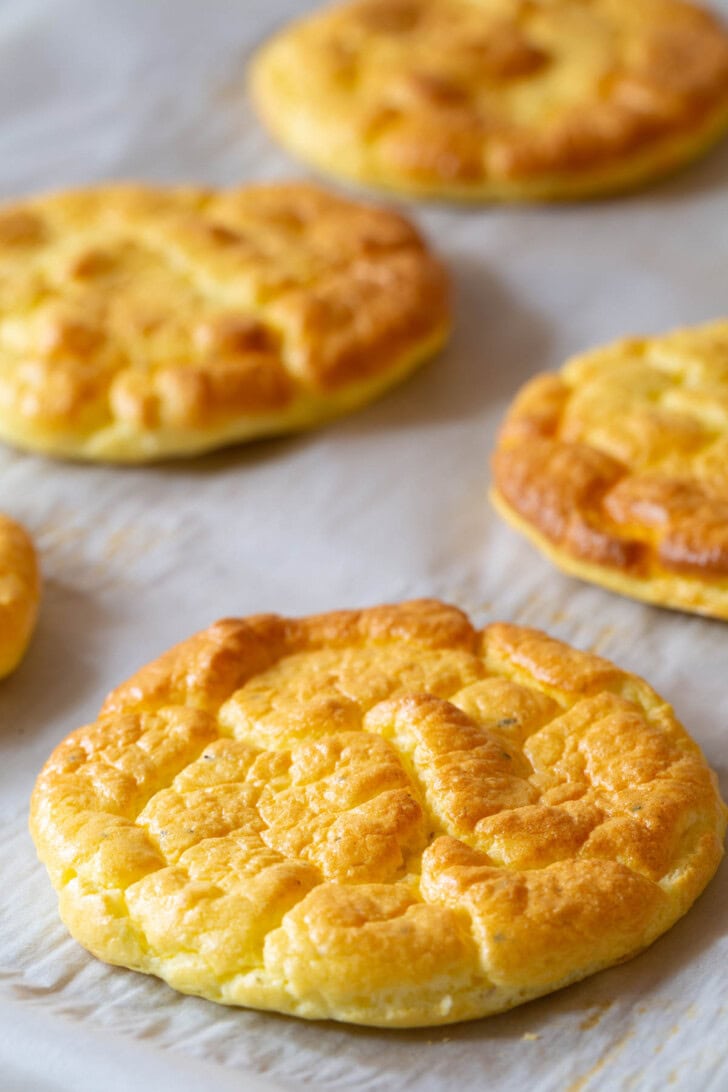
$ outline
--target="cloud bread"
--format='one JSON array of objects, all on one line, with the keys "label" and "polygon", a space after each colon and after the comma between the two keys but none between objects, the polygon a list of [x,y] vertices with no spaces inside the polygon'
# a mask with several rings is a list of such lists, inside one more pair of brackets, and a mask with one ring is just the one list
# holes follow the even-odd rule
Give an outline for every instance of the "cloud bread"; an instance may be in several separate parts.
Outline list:
[{"label": "cloud bread", "polygon": [[538,375],[518,394],[502,428],[493,461],[495,506],[508,522],[527,535],[554,563],[569,573],[633,597],[666,606],[728,619],[728,321],[724,320],[658,337],[626,339],[574,358],[557,374]]},{"label": "cloud bread", "polygon": [[436,601],[419,602],[291,620],[271,615],[219,622],[144,668],[108,697],[95,724],[75,731],[54,751],[35,784],[31,813],[31,833],[59,895],[61,915],[75,939],[106,961],[160,976],[177,989],[224,1003],[391,1028],[446,1023],[490,1014],[538,996],[635,954],[685,913],[719,865],[726,818],[713,775],[666,703],[642,680],[532,630],[497,623],[477,632],[461,612]]},{"label": "cloud bread", "polygon": [[0,678],[6,676],[17,666],[25,652],[33,631],[39,605],[41,578],[35,547],[27,531],[20,524],[0,513]]},{"label": "cloud bread", "polygon": [[0,208],[0,437],[14,444],[60,456],[126,462],[194,454],[228,443],[310,426],[361,405],[406,376],[442,343],[450,326],[446,275],[412,225],[395,213],[352,202],[305,184],[276,184],[224,191],[118,185],[41,197]]},{"label": "cloud bread", "polygon": [[333,174],[414,194],[478,200],[569,199],[634,187],[677,167],[705,150],[728,127],[728,33],[709,13],[679,0],[431,0],[358,0],[324,9],[281,31],[260,53],[252,69],[252,89],[260,112],[274,134],[296,155]]}]

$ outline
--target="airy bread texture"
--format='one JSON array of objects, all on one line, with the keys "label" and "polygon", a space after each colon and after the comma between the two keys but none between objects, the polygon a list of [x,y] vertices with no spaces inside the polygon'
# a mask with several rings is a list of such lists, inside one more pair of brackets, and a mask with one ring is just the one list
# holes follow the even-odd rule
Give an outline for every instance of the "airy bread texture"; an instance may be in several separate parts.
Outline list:
[{"label": "airy bread texture", "polygon": [[34,545],[27,531],[20,525],[5,515],[0,514],[0,679],[14,670],[24,655],[35,625],[40,597],[41,581],[39,565]]},{"label": "airy bread texture", "polygon": [[728,320],[702,326],[680,330],[661,337],[624,340],[571,359],[559,374],[538,375],[518,394],[502,428],[493,461],[495,505],[507,521],[530,538],[560,569],[621,593],[653,603],[728,619]]},{"label": "airy bread texture", "polygon": [[681,0],[433,0],[356,0],[315,14],[285,29],[261,50],[252,70],[252,89],[262,117],[282,143],[301,158],[333,174],[414,194],[469,200],[578,199],[634,187],[670,171],[701,153],[728,128],[728,33],[711,15]]},{"label": "airy bread texture", "polygon": [[278,184],[225,191],[112,185],[32,199],[0,209],[0,437],[16,445],[59,456],[106,461],[134,462],[198,453],[221,445],[311,426],[360,406],[400,380],[440,346],[450,329],[446,275],[411,224],[392,212],[348,201],[304,184]]},{"label": "airy bread texture", "polygon": [[72,733],[53,753],[39,777],[32,799],[31,832],[59,895],[61,915],[74,937],[101,959],[160,976],[177,989],[225,1003],[378,1026],[401,1027],[445,1023],[491,1014],[557,988],[637,953],[685,913],[711,877],[721,859],[726,813],[705,760],[666,704],[646,683],[605,661],[531,630],[497,623],[477,632],[462,612],[435,601],[419,602],[291,620],[272,615],[222,621],[168,652],[109,695],[95,724]]}]

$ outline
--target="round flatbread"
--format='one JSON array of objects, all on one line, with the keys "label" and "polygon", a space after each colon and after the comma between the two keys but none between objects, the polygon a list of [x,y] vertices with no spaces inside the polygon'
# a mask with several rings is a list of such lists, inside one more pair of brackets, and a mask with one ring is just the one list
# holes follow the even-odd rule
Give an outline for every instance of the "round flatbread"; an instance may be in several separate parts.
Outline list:
[{"label": "round flatbread", "polygon": [[676,168],[709,147],[728,126],[728,33],[710,14],[679,0],[435,0],[356,0],[315,14],[287,28],[262,49],[251,71],[255,102],[270,129],[293,153],[332,174],[408,193],[458,199],[503,200],[580,198],[634,187]]},{"label": "round flatbread", "polygon": [[10,673],[22,659],[34,629],[40,596],[41,577],[36,551],[28,533],[19,523],[0,513],[0,678]]},{"label": "round flatbread", "polygon": [[220,622],[172,650],[109,695],[95,724],[75,731],[56,749],[39,777],[32,800],[31,830],[60,898],[61,915],[74,937],[103,960],[158,975],[180,990],[221,1002],[320,1018],[394,1027],[449,1023],[506,1009],[636,954],[682,915],[708,882],[721,858],[726,815],[712,773],[668,706],[647,684],[601,659],[573,649],[533,630],[495,623],[478,633],[459,610],[434,601],[290,620],[271,615]]},{"label": "round flatbread", "polygon": [[0,210],[0,437],[18,446],[72,458],[132,462],[193,454],[238,441],[313,426],[365,403],[404,377],[441,345],[450,327],[446,275],[413,226],[395,213],[348,201],[310,186],[286,183],[225,191],[112,185],[29,200]]},{"label": "round flatbread", "polygon": [[518,395],[503,425],[493,460],[494,478],[493,500],[500,513],[565,571],[623,594],[661,605],[728,619],[728,320],[682,330],[660,337],[624,340],[571,359],[560,373],[537,376]]}]

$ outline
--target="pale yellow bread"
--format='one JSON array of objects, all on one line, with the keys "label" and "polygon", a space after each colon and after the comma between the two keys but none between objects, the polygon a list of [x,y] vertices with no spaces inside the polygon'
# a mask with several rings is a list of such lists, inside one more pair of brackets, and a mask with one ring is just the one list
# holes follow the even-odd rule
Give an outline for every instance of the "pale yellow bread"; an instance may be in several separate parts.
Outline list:
[{"label": "pale yellow bread", "polygon": [[442,344],[450,326],[446,275],[413,226],[394,212],[352,202],[306,184],[274,184],[223,191],[118,185],[32,198],[0,209],[0,438],[22,447],[71,458],[131,462],[194,454],[234,442],[312,426],[362,405],[407,375]]},{"label": "pale yellow bread", "polygon": [[252,66],[252,92],[262,117],[279,140],[299,157],[332,174],[412,194],[467,200],[550,200],[582,198],[636,187],[677,168],[712,145],[728,127],[728,32],[711,14],[681,0],[358,0],[321,9],[284,29],[263,47]]},{"label": "pale yellow bread", "polygon": [[517,396],[502,427],[493,459],[493,500],[500,513],[563,570],[621,593],[661,605],[728,619],[728,319],[681,330],[659,337],[626,339],[571,359],[558,374],[543,374],[530,381]]},{"label": "pale yellow bread", "polygon": [[32,800],[31,832],[59,896],[61,914],[73,936],[101,959],[160,976],[177,989],[225,1003],[387,1027],[449,1023],[503,1010],[635,955],[685,913],[721,860],[726,817],[714,776],[669,707],[646,683],[593,655],[579,652],[534,630],[496,623],[478,632],[458,609],[427,600],[292,620],[272,615],[222,621],[173,649],[109,695],[95,724],[75,731],[55,749],[37,781]]},{"label": "pale yellow bread", "polygon": [[25,528],[5,515],[0,514],[0,679],[14,670],[24,655],[35,625],[40,597],[41,576],[36,551],[32,540]]}]

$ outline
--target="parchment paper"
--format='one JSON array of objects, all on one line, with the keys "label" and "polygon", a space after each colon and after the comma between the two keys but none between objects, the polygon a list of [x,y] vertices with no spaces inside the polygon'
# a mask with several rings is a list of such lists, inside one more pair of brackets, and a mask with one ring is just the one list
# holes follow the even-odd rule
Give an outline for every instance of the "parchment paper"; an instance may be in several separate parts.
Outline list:
[{"label": "parchment paper", "polygon": [[[99,964],[70,940],[57,918],[56,901],[26,832],[27,801],[36,773],[52,747],[72,728],[93,718],[105,693],[141,664],[218,616],[272,610],[296,614],[435,593],[476,615],[534,624],[646,676],[675,706],[728,788],[728,628],[723,624],[649,608],[562,577],[497,519],[487,504],[488,456],[503,409],[517,386],[536,370],[558,366],[567,354],[627,332],[652,332],[725,314],[728,237],[728,145],[699,164],[641,195],[576,207],[466,210],[420,205],[410,208],[452,267],[457,289],[457,329],[451,347],[411,381],[362,413],[313,434],[258,444],[192,462],[130,470],[72,465],[0,449],[0,508],[27,522],[41,547],[46,590],[38,633],[22,669],[0,686],[0,820],[0,1086],[7,1091],[78,1092],[148,1087],[156,1090],[292,1088],[378,1090],[488,1089],[551,1092],[728,1088],[728,870],[724,868],[688,916],[640,958],[498,1018],[432,1031],[387,1033],[232,1010],[176,994],[156,980]],[[0,5],[0,197],[115,177],[231,183],[305,173],[271,145],[251,114],[242,77],[251,50],[276,25],[311,6],[298,0],[5,0]]]}]

